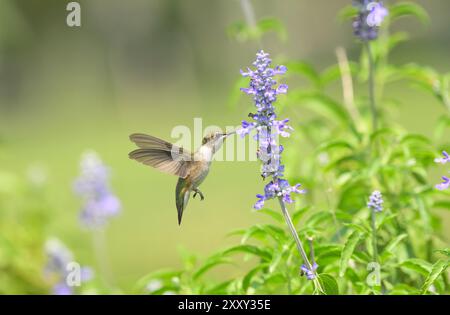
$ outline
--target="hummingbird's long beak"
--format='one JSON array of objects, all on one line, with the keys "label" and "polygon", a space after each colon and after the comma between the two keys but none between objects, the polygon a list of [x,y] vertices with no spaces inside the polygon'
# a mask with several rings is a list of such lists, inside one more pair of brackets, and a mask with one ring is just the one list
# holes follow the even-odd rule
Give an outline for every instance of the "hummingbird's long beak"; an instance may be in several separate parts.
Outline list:
[{"label": "hummingbird's long beak", "polygon": [[230,131],[232,132],[224,133],[223,136],[226,137],[227,137],[236,133],[236,131]]}]

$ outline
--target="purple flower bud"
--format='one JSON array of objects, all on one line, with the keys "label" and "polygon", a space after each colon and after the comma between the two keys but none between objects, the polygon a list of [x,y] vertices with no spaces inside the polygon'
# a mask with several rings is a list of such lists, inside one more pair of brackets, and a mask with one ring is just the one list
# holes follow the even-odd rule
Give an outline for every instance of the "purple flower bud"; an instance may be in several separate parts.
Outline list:
[{"label": "purple flower bud", "polygon": [[381,192],[377,191],[374,191],[369,198],[367,205],[368,208],[375,212],[381,212],[383,209],[383,200]]}]

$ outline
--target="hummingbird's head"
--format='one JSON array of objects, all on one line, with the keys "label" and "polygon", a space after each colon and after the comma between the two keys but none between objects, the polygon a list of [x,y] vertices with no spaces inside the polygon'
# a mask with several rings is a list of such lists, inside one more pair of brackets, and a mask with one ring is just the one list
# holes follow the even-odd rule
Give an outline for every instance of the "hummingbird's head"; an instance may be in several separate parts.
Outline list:
[{"label": "hummingbird's head", "polygon": [[202,143],[203,146],[207,146],[211,148],[213,152],[214,153],[218,151],[222,145],[224,140],[230,135],[234,134],[235,132],[224,133],[222,132],[217,131],[215,132],[210,133],[203,138]]}]

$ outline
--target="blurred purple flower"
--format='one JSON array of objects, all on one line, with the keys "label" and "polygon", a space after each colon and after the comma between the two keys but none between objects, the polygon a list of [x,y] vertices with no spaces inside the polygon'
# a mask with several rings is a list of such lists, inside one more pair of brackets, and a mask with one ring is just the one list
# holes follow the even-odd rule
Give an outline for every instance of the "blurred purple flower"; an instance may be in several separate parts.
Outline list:
[{"label": "blurred purple flower", "polygon": [[[69,264],[73,263],[73,254],[62,242],[57,239],[49,239],[45,244],[45,251],[47,258],[47,263],[44,269],[44,275],[48,278],[55,278],[59,281],[53,285],[52,292],[56,295],[70,295],[74,293],[73,287],[69,286],[67,282],[67,278],[72,270],[68,268]],[[82,283],[88,281],[93,278],[93,270],[89,267],[80,267],[80,282]]]},{"label": "blurred purple flower", "polygon": [[363,0],[352,1],[354,5],[358,10],[358,15],[354,18],[352,26],[353,26],[354,34],[362,40],[365,41],[375,40],[378,36],[378,31],[379,27],[389,13],[388,9],[384,7],[383,3],[381,1]]},{"label": "blurred purple flower", "polygon": [[240,88],[245,93],[252,96],[258,113],[249,113],[254,122],[243,121],[241,127],[236,131],[242,138],[256,129],[256,134],[254,137],[258,142],[259,147],[257,152],[257,156],[262,162],[261,174],[263,178],[271,177],[270,182],[264,187],[264,195],[259,194],[256,196],[258,199],[253,208],[260,209],[264,206],[265,201],[271,199],[280,197],[285,203],[293,203],[291,196],[292,193],[305,193],[305,190],[299,190],[300,185],[290,186],[288,182],[283,178],[284,167],[281,163],[281,154],[284,148],[278,144],[278,137],[289,137],[292,129],[288,124],[289,119],[278,120],[273,104],[277,99],[277,95],[287,93],[288,87],[285,83],[277,86],[277,82],[273,78],[273,76],[286,73],[287,69],[285,66],[278,66],[271,68],[271,60],[268,53],[261,50],[256,55],[256,59],[253,63],[254,69],[249,68],[245,71],[241,70],[242,76],[250,78],[250,83],[248,88]]},{"label": "blurred purple flower", "polygon": [[108,184],[109,178],[109,170],[100,159],[97,154],[91,152],[83,155],[81,162],[81,175],[75,180],[74,187],[75,193],[83,199],[83,204],[80,216],[80,220],[86,227],[94,229],[104,226],[111,218],[118,215],[120,211],[121,205],[120,201],[111,191]]},{"label": "blurred purple flower", "polygon": [[64,282],[60,282],[55,285],[54,286],[52,291],[54,295],[72,295],[73,293],[73,289],[70,287]]},{"label": "blurred purple flower", "polygon": [[377,191],[373,191],[369,198],[369,200],[367,203],[367,207],[371,210],[375,212],[382,212],[383,208],[383,202],[384,204],[383,198],[381,192],[376,190]]}]

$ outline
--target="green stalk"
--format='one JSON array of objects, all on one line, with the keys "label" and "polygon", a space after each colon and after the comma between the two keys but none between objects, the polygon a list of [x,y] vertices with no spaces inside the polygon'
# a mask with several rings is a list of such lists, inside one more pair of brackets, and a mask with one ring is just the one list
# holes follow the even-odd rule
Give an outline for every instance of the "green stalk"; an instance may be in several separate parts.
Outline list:
[{"label": "green stalk", "polygon": [[370,106],[372,117],[372,126],[374,133],[378,128],[378,114],[376,106],[375,87],[375,65],[373,56],[371,48],[369,42],[365,42],[365,46],[367,51],[369,67],[369,79],[368,77],[370,105]]},{"label": "green stalk", "polygon": [[300,239],[293,223],[290,217],[289,213],[285,204],[282,198],[283,197],[278,197],[278,198],[281,208],[283,215],[293,238],[294,238],[297,248],[297,249],[305,264],[307,268],[315,273],[316,277],[313,281],[315,286],[319,291],[323,293],[324,292],[318,279],[317,274],[315,271],[313,271],[312,266],[310,262],[304,249]]},{"label": "green stalk", "polygon": [[371,213],[371,219],[372,237],[373,254],[373,258],[374,262],[378,263],[378,258],[377,241],[376,222],[376,215],[374,210],[372,209],[370,209]]},{"label": "green stalk", "polygon": [[105,231],[102,227],[92,232],[92,236],[94,252],[98,266],[100,270],[101,274],[101,279],[103,283],[107,288],[111,289],[113,285],[113,279],[108,257],[106,245],[106,238]]}]

